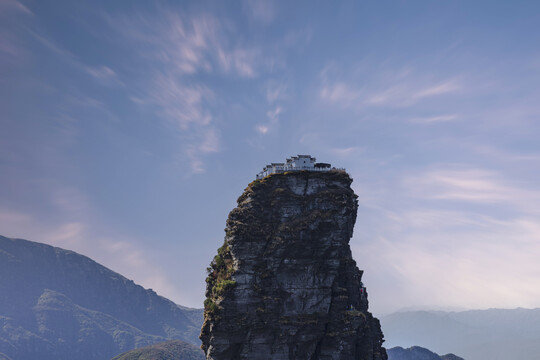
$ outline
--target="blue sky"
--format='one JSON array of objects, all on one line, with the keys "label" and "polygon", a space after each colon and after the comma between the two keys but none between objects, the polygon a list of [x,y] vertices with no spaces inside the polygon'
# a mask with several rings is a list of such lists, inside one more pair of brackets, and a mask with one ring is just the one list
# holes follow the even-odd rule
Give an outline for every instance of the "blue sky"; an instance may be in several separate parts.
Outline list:
[{"label": "blue sky", "polygon": [[449,308],[540,307],[540,107],[540,3],[533,1],[339,1],[214,1],[155,2],[139,1],[31,1],[1,0],[0,9],[0,234],[47,243],[78,251],[181,304],[200,307],[203,301],[205,269],[223,240],[226,217],[247,184],[265,163],[281,161],[291,155],[307,153],[350,172],[361,205],[351,246],[370,293],[371,309],[378,314],[409,307],[443,306]]}]

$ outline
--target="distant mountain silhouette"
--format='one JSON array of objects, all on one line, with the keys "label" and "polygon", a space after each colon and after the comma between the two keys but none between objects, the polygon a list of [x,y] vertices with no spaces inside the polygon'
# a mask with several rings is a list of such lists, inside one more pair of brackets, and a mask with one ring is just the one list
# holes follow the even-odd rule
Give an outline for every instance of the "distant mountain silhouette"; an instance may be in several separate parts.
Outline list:
[{"label": "distant mountain silhouette", "polygon": [[112,360],[204,360],[205,358],[203,351],[194,345],[178,340],[169,340],[171,341],[164,342],[133,350],[119,355],[113,358]]},{"label": "distant mountain silhouette", "polygon": [[449,354],[441,356],[427,349],[418,346],[414,346],[407,349],[400,347],[395,347],[387,350],[388,356],[388,360],[464,360],[464,359],[453,354]]},{"label": "distant mountain silhouette", "polygon": [[387,348],[397,346],[407,347],[417,345],[425,347],[438,353],[453,353],[458,354],[468,360],[480,360],[537,359],[540,353],[540,309],[500,309],[474,310],[458,312],[422,311],[400,312],[381,317],[380,320],[386,340],[385,344]]},{"label": "distant mountain silhouette", "polygon": [[125,351],[171,339],[180,339],[199,345],[198,337],[202,321],[202,310],[181,307],[149,290],[142,287],[88,258],[74,252],[39,243],[0,236],[0,359],[27,360],[51,360],[74,359],[81,360],[108,359]]}]

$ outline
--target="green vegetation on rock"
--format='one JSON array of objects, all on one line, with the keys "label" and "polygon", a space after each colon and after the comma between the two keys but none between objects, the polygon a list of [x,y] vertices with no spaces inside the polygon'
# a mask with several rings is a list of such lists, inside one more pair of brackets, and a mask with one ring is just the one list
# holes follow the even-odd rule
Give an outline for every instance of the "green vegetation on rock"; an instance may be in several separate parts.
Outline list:
[{"label": "green vegetation on rock", "polygon": [[235,269],[230,249],[227,243],[227,239],[225,242],[218,250],[216,255],[207,269],[208,276],[206,277],[207,289],[206,298],[204,302],[204,308],[205,316],[213,318],[219,315],[220,311],[219,301],[221,297],[236,286],[236,281],[231,279]]},{"label": "green vegetation on rock", "polygon": [[219,312],[219,308],[212,299],[208,298],[204,300],[204,309],[207,314],[215,315]]},{"label": "green vegetation on rock", "polygon": [[325,172],[295,171],[282,174],[273,174],[250,183],[238,200],[238,206],[230,212],[225,231],[225,241],[208,267],[205,308],[205,319],[201,332],[202,348],[208,357],[217,360],[244,359],[257,360],[274,359],[345,359],[386,360],[386,353],[382,346],[383,338],[379,323],[368,311],[367,295],[360,292],[362,272],[352,258],[349,244],[357,212],[357,198],[350,186],[352,179],[344,172],[333,171]]},{"label": "green vegetation on rock", "polygon": [[223,279],[215,284],[213,288],[213,292],[216,296],[220,296],[224,295],[227,291],[233,288],[237,285],[236,281],[232,280]]}]

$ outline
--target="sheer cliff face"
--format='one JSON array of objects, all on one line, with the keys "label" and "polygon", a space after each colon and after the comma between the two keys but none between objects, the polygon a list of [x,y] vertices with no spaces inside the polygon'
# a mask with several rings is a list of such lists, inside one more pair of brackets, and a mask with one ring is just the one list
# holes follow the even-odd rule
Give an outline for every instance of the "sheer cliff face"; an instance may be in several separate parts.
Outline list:
[{"label": "sheer cliff face", "polygon": [[282,174],[276,174],[250,184],[238,200],[238,207],[231,211],[227,223],[225,242],[209,268],[205,306],[205,321],[201,334],[202,346],[208,359],[382,359],[387,359],[379,323],[368,311],[367,295],[361,281],[362,272],[357,268],[348,244],[352,235],[357,209],[357,198],[350,186],[352,179],[344,172],[293,172]]}]

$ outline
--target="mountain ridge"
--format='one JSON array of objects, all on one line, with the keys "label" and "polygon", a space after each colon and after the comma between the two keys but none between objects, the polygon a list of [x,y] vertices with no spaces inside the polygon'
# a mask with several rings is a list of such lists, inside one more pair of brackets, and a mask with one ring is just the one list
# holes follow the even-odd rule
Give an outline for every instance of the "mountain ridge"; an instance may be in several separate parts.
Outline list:
[{"label": "mountain ridge", "polygon": [[40,359],[96,359],[109,358],[123,351],[171,339],[178,339],[197,344],[200,327],[196,314],[201,314],[201,310],[182,307],[150,290],[145,289],[119,274],[76,252],[24,239],[14,239],[0,236],[0,336],[0,353],[19,360],[34,359],[38,353]]}]

